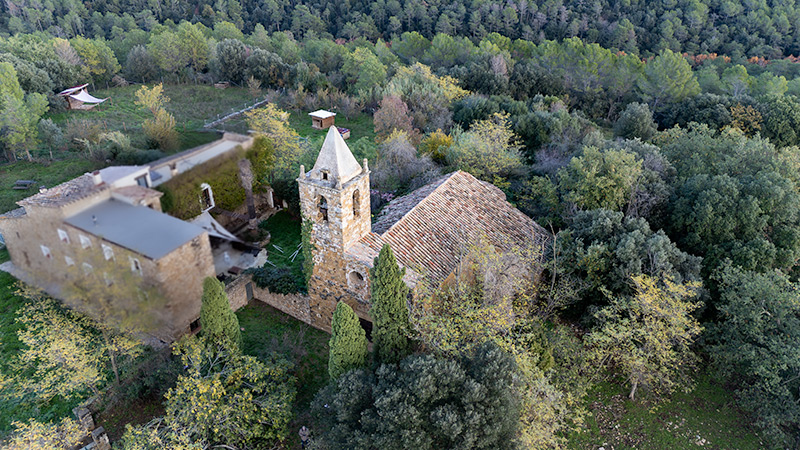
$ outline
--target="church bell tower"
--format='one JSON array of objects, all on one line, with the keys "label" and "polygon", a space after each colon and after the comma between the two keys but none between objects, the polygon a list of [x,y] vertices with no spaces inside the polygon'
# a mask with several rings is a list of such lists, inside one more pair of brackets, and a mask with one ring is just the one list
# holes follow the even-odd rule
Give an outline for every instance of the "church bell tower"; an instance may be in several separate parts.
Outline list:
[{"label": "church bell tower", "polygon": [[324,253],[333,252],[341,255],[353,244],[371,231],[371,221],[369,183],[369,172],[366,158],[360,166],[337,129],[333,125],[328,132],[314,167],[307,173],[302,165],[298,180],[300,195],[300,202],[303,219],[313,221],[312,242],[318,252]]}]

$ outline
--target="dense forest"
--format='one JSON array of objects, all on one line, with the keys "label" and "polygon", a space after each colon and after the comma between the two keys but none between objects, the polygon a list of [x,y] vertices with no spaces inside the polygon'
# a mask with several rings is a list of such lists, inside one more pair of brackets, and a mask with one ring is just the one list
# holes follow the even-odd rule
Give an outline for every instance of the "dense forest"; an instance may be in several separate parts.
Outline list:
[{"label": "dense forest", "polygon": [[438,33],[467,37],[477,42],[493,32],[538,43],[575,37],[608,48],[645,56],[667,49],[693,54],[718,53],[733,56],[778,58],[800,53],[800,13],[794,1],[769,1],[753,2],[684,0],[652,2],[595,1],[487,1],[465,2],[402,0],[354,1],[269,1],[263,2],[230,0],[188,2],[124,1],[97,0],[82,2],[67,0],[48,1],[10,0],[3,3],[1,29],[11,33],[44,31],[58,37],[69,38],[79,35],[110,40],[123,38],[123,33],[137,29],[152,30],[165,21],[179,22],[185,20],[211,26],[221,21],[229,21],[246,33],[251,33],[260,23],[268,32],[291,31],[298,39],[308,34],[349,39],[364,37],[372,40],[408,32],[417,32],[429,39]]},{"label": "dense forest", "polygon": [[[700,373],[709,374],[728,389],[760,434],[761,447],[790,449],[800,445],[800,110],[800,9],[791,2],[506,2],[401,1],[288,3],[227,0],[214,2],[8,1],[0,19],[0,147],[7,162],[83,158],[98,164],[142,164],[181,148],[176,122],[184,112],[164,94],[171,86],[203,86],[226,81],[249,100],[268,99],[266,106],[246,114],[246,127],[261,137],[251,154],[259,188],[269,184],[297,216],[297,166],[312,167],[321,140],[302,137],[288,125],[289,115],[327,107],[348,120],[367,116],[370,132],[348,141],[357,158],[370,158],[373,211],[446,173],[461,169],[504,190],[509,200],[550,232],[551,246],[526,262],[544,267],[538,284],[519,278],[507,292],[486,287],[499,270],[497,254],[478,243],[468,250],[476,273],[461,285],[438,287],[408,310],[401,272],[388,246],[375,262],[373,351],[350,307],[336,308],[326,384],[308,404],[319,448],[563,448],[571,433],[584,428],[586,393],[601,381],[623,387],[631,401],[646,401],[654,409],[674,392],[691,391]],[[145,377],[141,367],[142,349],[130,354],[127,376],[151,380],[136,393],[166,395],[164,418],[126,430],[122,448],[162,448],[187,444],[266,448],[287,439],[295,392],[288,362],[240,352],[242,337],[217,285],[209,285],[205,299],[226,322],[216,335],[204,324],[205,341],[180,342],[160,379]],[[110,131],[99,119],[57,120],[65,102],[54,93],[85,82],[131,100],[138,121]],[[21,317],[22,366],[47,360],[48,334],[43,324],[78,320],[49,303],[37,309],[37,294],[24,293],[32,302]],[[35,387],[3,374],[0,399],[12,392],[31,399],[73,398],[126,385],[116,377],[97,375],[93,385]],[[255,275],[275,292],[302,291],[311,251],[306,245],[295,269],[265,267]],[[230,415],[242,421],[220,431],[214,422]],[[210,398],[192,386],[226,387]],[[98,336],[81,318],[83,336]],[[32,429],[16,424],[16,440]],[[56,379],[36,371],[42,383]],[[101,354],[93,365],[109,364]]]}]

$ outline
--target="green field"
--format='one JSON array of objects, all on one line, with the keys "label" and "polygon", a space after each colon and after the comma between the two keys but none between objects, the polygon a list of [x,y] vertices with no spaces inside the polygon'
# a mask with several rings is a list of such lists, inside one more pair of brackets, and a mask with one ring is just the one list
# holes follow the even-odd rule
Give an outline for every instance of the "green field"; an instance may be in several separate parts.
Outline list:
[{"label": "green field", "polygon": [[664,403],[655,408],[646,398],[631,402],[627,397],[627,389],[607,382],[601,383],[592,390],[585,401],[590,413],[587,418],[585,431],[570,434],[568,448],[575,450],[596,450],[601,447],[610,450],[671,450],[676,449],[753,450],[766,448],[748,425],[748,419],[734,406],[731,392],[718,384],[711,374],[701,374],[697,377],[695,389],[689,393],[677,392]]},{"label": "green field", "polygon": [[[174,115],[181,138],[181,150],[204,144],[217,138],[216,133],[203,132],[202,127],[208,120],[220,114],[224,115],[238,109],[246,102],[253,100],[245,88],[216,89],[212,86],[184,84],[186,85],[164,85],[164,95],[170,99],[166,106],[167,110]],[[141,86],[127,86],[99,90],[91,93],[98,98],[110,98],[110,100],[89,111],[76,110],[48,114],[47,116],[62,127],[66,126],[69,121],[83,119],[97,121],[105,131],[121,131],[130,137],[133,147],[146,148],[146,140],[141,127],[144,120],[150,117],[150,113],[135,105],[135,93]]]}]

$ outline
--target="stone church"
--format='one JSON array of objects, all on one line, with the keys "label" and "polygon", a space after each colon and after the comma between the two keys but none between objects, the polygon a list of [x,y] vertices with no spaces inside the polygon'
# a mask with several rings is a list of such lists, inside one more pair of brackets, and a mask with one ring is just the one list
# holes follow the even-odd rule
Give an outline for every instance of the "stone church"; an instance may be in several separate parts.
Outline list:
[{"label": "stone church", "polygon": [[369,314],[370,284],[369,275],[374,259],[384,244],[390,244],[399,264],[407,268],[405,282],[413,287],[422,278],[434,285],[440,284],[457,268],[466,244],[478,239],[485,239],[501,252],[509,245],[542,247],[547,239],[546,231],[508,202],[500,189],[463,171],[450,173],[388,204],[373,224],[371,216],[369,170],[366,158],[360,165],[335,127],[330,127],[314,167],[307,173],[302,165],[298,180],[303,218],[313,222],[311,240],[314,247],[314,270],[308,287],[311,325],[330,332],[332,314],[338,301],[343,300],[351,306],[369,331],[371,324]]}]

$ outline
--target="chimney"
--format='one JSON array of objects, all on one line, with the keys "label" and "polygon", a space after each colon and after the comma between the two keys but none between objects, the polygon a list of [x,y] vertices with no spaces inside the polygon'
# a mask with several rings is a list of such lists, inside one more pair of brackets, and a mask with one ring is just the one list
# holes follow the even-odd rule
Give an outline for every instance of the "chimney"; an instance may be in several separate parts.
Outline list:
[{"label": "chimney", "polygon": [[364,158],[363,161],[363,172],[365,173],[369,173],[368,162],[367,158]]},{"label": "chimney", "polygon": [[97,224],[97,220],[96,215],[92,215],[92,220],[94,225],[96,226]]},{"label": "chimney", "polygon": [[103,181],[99,171],[94,171],[92,174],[93,180],[95,185],[99,185],[102,184]]},{"label": "chimney", "polygon": [[300,174],[299,178],[305,178],[305,170],[304,165],[301,165],[300,168]]},{"label": "chimney", "polygon": [[43,185],[39,187],[39,193],[43,193],[47,191],[47,188]]}]

